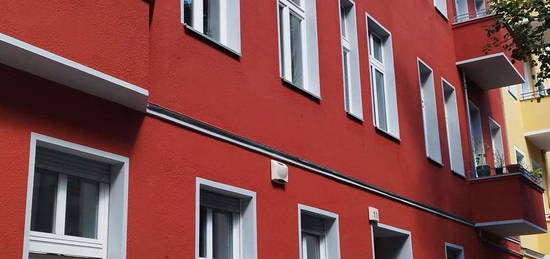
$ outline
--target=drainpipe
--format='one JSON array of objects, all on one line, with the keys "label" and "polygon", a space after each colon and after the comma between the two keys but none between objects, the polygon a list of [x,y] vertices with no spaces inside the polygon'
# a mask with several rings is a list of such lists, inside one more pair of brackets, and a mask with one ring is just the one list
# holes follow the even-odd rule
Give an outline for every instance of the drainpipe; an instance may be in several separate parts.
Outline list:
[{"label": "drainpipe", "polygon": [[468,142],[470,146],[471,150],[472,160],[471,166],[473,175],[469,176],[471,177],[475,177],[476,176],[475,167],[475,156],[475,149],[474,144],[472,140],[473,138],[472,133],[470,113],[469,99],[468,90],[468,85],[465,73],[462,68],[461,70],[460,68],[460,73],[463,85],[464,91],[464,97],[466,108],[468,124]]}]

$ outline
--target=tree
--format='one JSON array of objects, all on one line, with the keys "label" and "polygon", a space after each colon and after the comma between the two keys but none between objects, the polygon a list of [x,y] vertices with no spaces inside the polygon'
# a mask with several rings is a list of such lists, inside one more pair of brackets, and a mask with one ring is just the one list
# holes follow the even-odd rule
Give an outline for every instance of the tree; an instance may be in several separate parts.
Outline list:
[{"label": "tree", "polygon": [[[540,87],[546,79],[550,79],[550,39],[550,0],[490,0],[491,11],[496,15],[495,23],[486,30],[490,39],[490,43],[485,47],[485,51],[495,48],[502,48],[512,53],[513,62],[516,60],[527,62],[533,67],[539,67],[540,71],[536,74],[535,86]],[[536,59],[530,59],[533,55]]]}]

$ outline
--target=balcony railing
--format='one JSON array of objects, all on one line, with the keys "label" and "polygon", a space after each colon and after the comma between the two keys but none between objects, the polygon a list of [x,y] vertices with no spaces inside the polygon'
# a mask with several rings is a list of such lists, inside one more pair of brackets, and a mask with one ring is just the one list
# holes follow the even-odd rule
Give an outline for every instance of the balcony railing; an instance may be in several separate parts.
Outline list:
[{"label": "balcony railing", "polygon": [[454,18],[454,23],[459,23],[466,22],[472,20],[481,18],[493,15],[493,13],[488,9],[483,9],[458,15],[457,14]]},{"label": "balcony railing", "polygon": [[489,175],[481,175],[477,168],[474,170],[475,174],[472,174],[471,179],[480,179],[493,177],[502,175],[515,174],[521,174],[523,177],[544,190],[544,183],[542,177],[534,174],[529,171],[529,170],[525,168],[520,165],[509,165],[503,168],[489,168]]},{"label": "balcony railing", "polygon": [[532,92],[521,93],[521,99],[524,100],[536,98],[540,98],[549,97],[550,95],[550,88],[544,88],[544,87]]}]

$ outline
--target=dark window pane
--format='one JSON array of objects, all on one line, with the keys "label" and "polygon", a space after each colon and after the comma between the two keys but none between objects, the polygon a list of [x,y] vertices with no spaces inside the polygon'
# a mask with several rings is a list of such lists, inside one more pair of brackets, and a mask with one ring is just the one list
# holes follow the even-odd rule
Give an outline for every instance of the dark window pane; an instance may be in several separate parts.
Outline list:
[{"label": "dark window pane", "polygon": [[204,0],[203,12],[204,16],[204,33],[213,39],[220,41],[220,11],[219,0]]},{"label": "dark window pane", "polygon": [[306,233],[302,233],[302,245],[304,246],[303,251],[304,249],[303,253],[306,255],[307,259],[321,259],[320,254],[320,236]]},{"label": "dark window pane", "polygon": [[67,176],[67,198],[66,217],[65,234],[67,235],[91,238],[97,238],[97,223],[98,215],[99,193],[99,184],[98,182],[74,176]]},{"label": "dark window pane", "polygon": [[192,10],[192,4],[193,0],[183,0],[184,2],[184,20],[185,24],[192,26],[193,26],[192,19],[193,21]]},{"label": "dark window pane", "polygon": [[207,226],[206,228],[207,222],[207,209],[203,206],[201,206],[200,209],[199,237],[199,257],[206,257],[206,236]]},{"label": "dark window pane", "polygon": [[33,195],[31,217],[31,230],[35,231],[53,233],[54,215],[57,192],[58,178],[58,174],[53,172],[37,168],[34,176]]},{"label": "dark window pane", "polygon": [[381,39],[377,36],[373,34],[372,37],[372,54],[374,58],[380,62],[383,62],[383,55],[382,51],[383,45],[382,39]]}]

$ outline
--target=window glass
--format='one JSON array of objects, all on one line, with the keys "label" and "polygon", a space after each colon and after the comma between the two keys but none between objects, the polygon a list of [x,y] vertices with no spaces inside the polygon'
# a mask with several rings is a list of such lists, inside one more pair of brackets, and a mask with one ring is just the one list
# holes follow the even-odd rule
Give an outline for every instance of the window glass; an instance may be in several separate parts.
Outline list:
[{"label": "window glass", "polygon": [[31,217],[31,230],[35,231],[53,233],[54,213],[56,201],[58,180],[58,175],[57,173],[37,168],[34,176],[33,197]]},{"label": "window glass", "polygon": [[298,6],[301,6],[302,4],[302,0],[289,0]]},{"label": "window glass", "polygon": [[382,73],[378,70],[377,69],[373,69],[375,74],[374,79],[375,80],[376,98],[377,105],[376,106],[378,117],[378,127],[381,129],[386,130],[387,128],[386,108],[385,97],[384,74]]},{"label": "window glass", "polygon": [[383,62],[383,52],[382,54],[383,43],[381,39],[377,36],[373,34],[372,35],[372,54],[374,58],[380,62]]},{"label": "window glass", "polygon": [[340,12],[340,20],[342,37],[347,38],[348,33],[347,32],[348,29],[347,20],[348,11],[346,7],[342,6],[341,5]]},{"label": "window glass", "polygon": [[218,41],[220,40],[220,11],[219,0],[204,0],[203,6],[204,18],[203,20],[204,24],[204,33],[210,37]]},{"label": "window glass", "polygon": [[284,24],[284,7],[280,5],[278,7],[279,11],[278,15],[279,21],[279,44],[280,50],[281,68],[281,72],[283,76],[285,74],[284,69],[284,64],[286,63],[285,56],[284,31],[283,26],[284,28],[283,22]]},{"label": "window glass", "polygon": [[303,251],[304,259],[321,259],[320,247],[321,245],[320,240],[320,236],[306,233],[302,233],[302,247]]},{"label": "window glass", "polygon": [[346,106],[350,105],[348,104],[351,97],[350,94],[350,89],[349,66],[349,53],[345,48],[343,51],[343,62],[344,86],[344,93],[347,95],[345,99],[346,103]]},{"label": "window glass", "polygon": [[292,68],[292,82],[298,86],[303,86],[303,73],[302,50],[302,35],[301,24],[302,20],[294,14],[290,12],[290,28],[291,46]]},{"label": "window glass", "polygon": [[65,233],[67,235],[91,238],[97,238],[98,205],[99,203],[99,184],[98,182],[74,176],[67,176],[67,201]]},{"label": "window glass", "polygon": [[219,211],[217,210],[213,212],[213,248],[214,258],[221,259],[233,259],[233,214],[230,212]]},{"label": "window glass", "polygon": [[193,15],[192,17],[193,12],[192,5],[193,1],[191,0],[184,0],[184,22],[189,25],[192,26],[193,26]]}]

